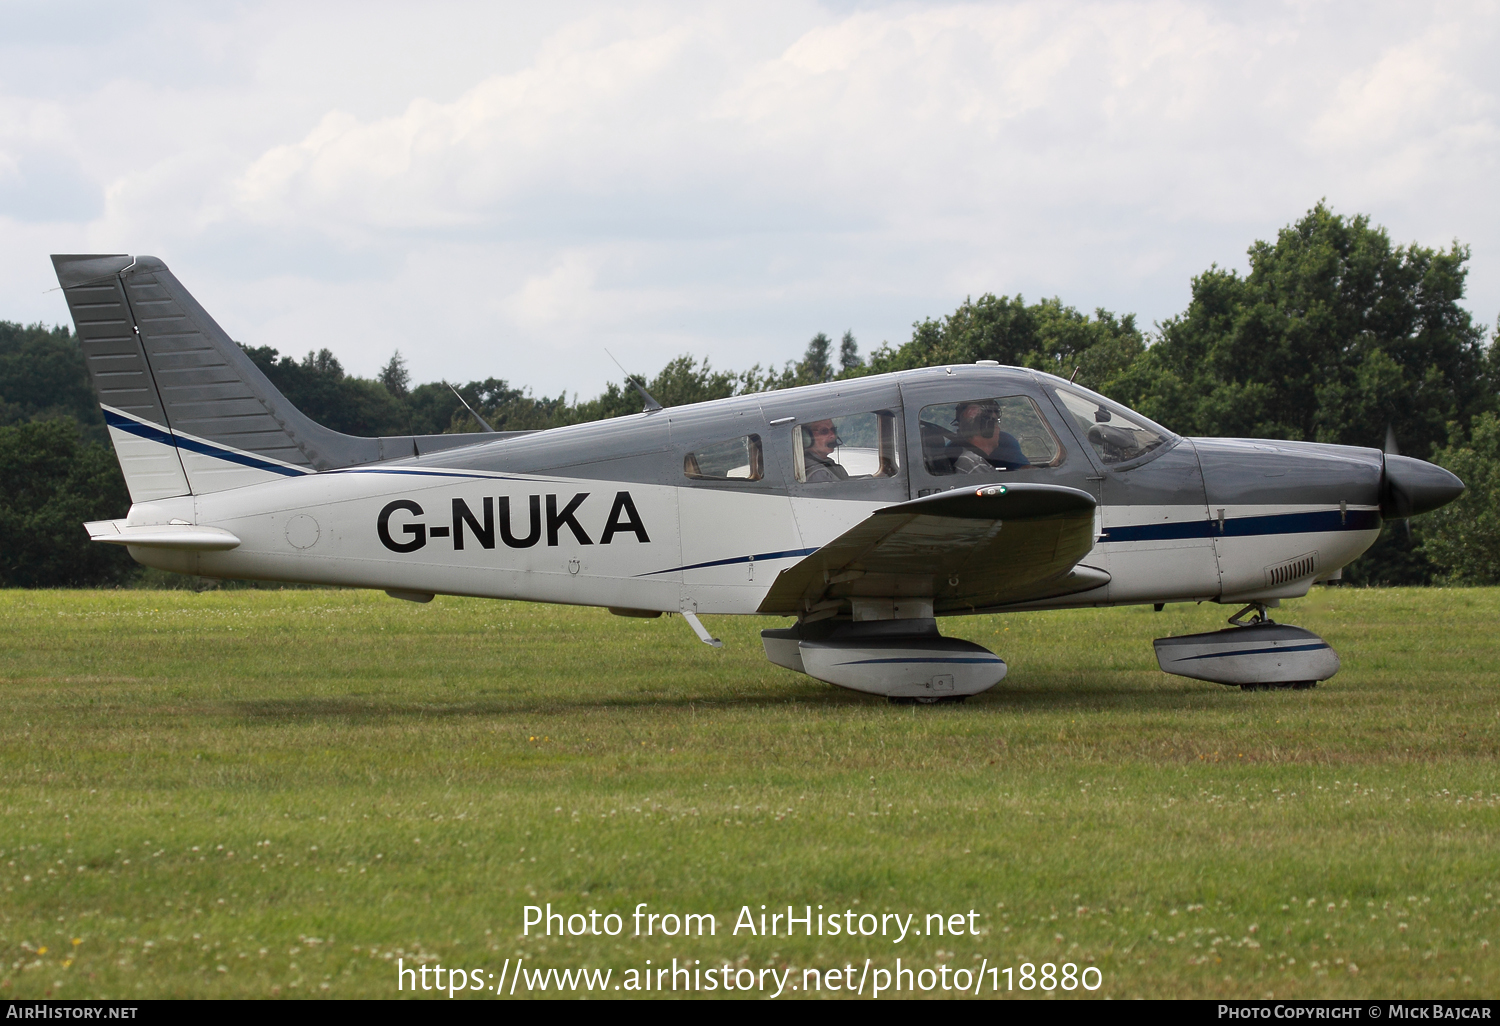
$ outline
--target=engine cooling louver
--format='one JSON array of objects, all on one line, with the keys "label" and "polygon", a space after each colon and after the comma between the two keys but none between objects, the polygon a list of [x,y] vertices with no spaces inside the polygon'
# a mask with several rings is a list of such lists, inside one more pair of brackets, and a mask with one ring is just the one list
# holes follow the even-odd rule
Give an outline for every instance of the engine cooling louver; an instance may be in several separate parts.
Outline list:
[{"label": "engine cooling louver", "polygon": [[1275,565],[1264,568],[1267,587],[1274,587],[1314,575],[1318,568],[1318,551],[1313,551]]}]

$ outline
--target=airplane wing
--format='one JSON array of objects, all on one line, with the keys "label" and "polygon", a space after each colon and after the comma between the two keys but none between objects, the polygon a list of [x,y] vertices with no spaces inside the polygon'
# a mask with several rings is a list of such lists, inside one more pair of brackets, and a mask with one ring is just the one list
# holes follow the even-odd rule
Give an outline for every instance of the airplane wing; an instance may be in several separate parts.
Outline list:
[{"label": "airplane wing", "polygon": [[973,612],[992,607],[1089,590],[1109,582],[1108,573],[1076,564],[1094,547],[1095,500],[1088,492],[1064,486],[1020,483],[955,489],[885,508],[779,574],[759,608],[760,613],[807,616],[832,615],[852,597],[931,598],[935,614]]}]

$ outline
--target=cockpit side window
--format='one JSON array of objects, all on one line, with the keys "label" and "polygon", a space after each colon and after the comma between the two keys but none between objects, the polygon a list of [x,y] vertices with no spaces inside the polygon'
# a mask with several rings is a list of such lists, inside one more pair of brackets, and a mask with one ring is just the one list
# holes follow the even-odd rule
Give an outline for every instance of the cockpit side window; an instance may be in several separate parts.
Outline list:
[{"label": "cockpit side window", "polygon": [[991,474],[1043,466],[1055,466],[1062,461],[1063,450],[1034,401],[1026,396],[1014,395],[933,405],[922,408],[919,419],[924,460],[928,472],[938,476],[971,473]]},{"label": "cockpit side window", "polygon": [[761,437],[754,434],[706,446],[684,455],[684,474],[692,480],[733,480],[756,481],[764,476]]},{"label": "cockpit side window", "polygon": [[1096,451],[1102,463],[1112,465],[1128,462],[1144,455],[1164,444],[1171,437],[1169,433],[1129,410],[1098,395],[1075,387],[1057,386],[1054,391],[1060,403],[1079,431]]},{"label": "cockpit side window", "polygon": [[899,471],[899,451],[896,441],[896,415],[890,411],[873,412],[813,420],[798,425],[794,432],[794,464],[797,481],[813,484],[833,483],[849,480],[895,477]]}]

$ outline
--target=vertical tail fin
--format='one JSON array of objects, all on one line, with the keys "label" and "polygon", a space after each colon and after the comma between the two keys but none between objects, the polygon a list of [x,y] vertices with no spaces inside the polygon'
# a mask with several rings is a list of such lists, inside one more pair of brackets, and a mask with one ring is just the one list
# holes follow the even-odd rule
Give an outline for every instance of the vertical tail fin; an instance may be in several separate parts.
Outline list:
[{"label": "vertical tail fin", "polygon": [[98,395],[133,502],[209,492],[381,460],[411,457],[424,451],[487,440],[496,436],[443,436],[443,441],[411,437],[361,438],[326,429],[296,410],[156,257],[121,255],[53,255],[53,262],[72,314],[90,377]]},{"label": "vertical tail fin", "polygon": [[70,308],[92,384],[98,397],[133,503],[190,493],[189,483],[168,427],[167,416],[124,293],[123,274],[135,264],[129,255],[53,256],[53,262]]}]

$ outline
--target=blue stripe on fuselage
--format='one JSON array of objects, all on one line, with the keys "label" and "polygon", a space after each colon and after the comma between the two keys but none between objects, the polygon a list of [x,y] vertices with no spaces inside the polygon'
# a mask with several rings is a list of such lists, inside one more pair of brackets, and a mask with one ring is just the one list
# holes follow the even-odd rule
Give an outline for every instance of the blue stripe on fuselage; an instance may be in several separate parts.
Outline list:
[{"label": "blue stripe on fuselage", "polygon": [[637,578],[675,572],[746,563],[753,561],[766,561],[791,558],[799,558],[817,552],[816,548],[780,551],[733,557],[664,569],[637,575]]},{"label": "blue stripe on fuselage", "polygon": [[[1221,535],[1218,520],[1118,526],[1107,528],[1098,539],[1098,543],[1129,542],[1224,537],[1248,537],[1282,534],[1315,533],[1379,529],[1381,522],[1378,512],[1370,510],[1327,510],[1226,519]],[[643,577],[748,562],[801,557],[816,552],[816,548],[734,557],[669,568],[637,575]]]},{"label": "blue stripe on fuselage", "polygon": [[1353,509],[1345,511],[1335,510],[1274,514],[1226,519],[1221,526],[1219,521],[1207,519],[1199,521],[1114,526],[1104,529],[1099,539],[1099,543],[1133,542],[1221,537],[1249,537],[1282,534],[1325,533],[1348,531],[1378,530],[1382,522],[1378,511]]}]

